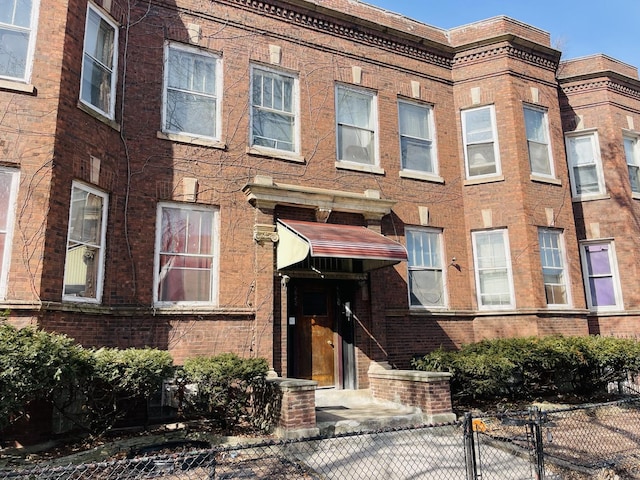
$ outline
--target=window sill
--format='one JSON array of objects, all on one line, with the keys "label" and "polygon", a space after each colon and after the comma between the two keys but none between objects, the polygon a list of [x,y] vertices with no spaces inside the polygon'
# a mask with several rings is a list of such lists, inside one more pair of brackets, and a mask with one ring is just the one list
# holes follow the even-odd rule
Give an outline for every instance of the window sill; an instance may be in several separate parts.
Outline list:
[{"label": "window sill", "polygon": [[551,184],[561,186],[562,182],[558,179],[553,177],[547,177],[539,175],[532,173],[530,176],[530,180],[535,182]]},{"label": "window sill", "polygon": [[246,148],[246,153],[250,155],[260,156],[283,160],[295,162],[300,163],[305,163],[305,157],[298,154],[294,152],[290,152],[279,150],[264,148],[257,146],[252,146]]},{"label": "window sill", "polygon": [[640,193],[632,192],[632,198],[636,200],[640,200]]},{"label": "window sill", "polygon": [[76,104],[78,108],[91,116],[101,122],[109,126],[120,133],[121,126],[115,121],[107,117],[80,101]]},{"label": "window sill", "polygon": [[202,146],[215,148],[222,149],[226,149],[226,145],[222,142],[216,140],[198,137],[190,136],[186,134],[181,134],[158,131],[156,135],[159,139],[172,141],[180,143]]},{"label": "window sill", "polygon": [[476,185],[480,184],[500,182],[505,181],[505,177],[502,175],[498,175],[496,176],[477,178],[466,179],[463,184],[465,186]]},{"label": "window sill", "polygon": [[336,161],[334,166],[338,169],[349,170],[383,175],[385,174],[385,170],[376,165],[362,164],[354,162]]},{"label": "window sill", "polygon": [[0,90],[12,91],[15,92],[31,94],[32,95],[36,93],[36,89],[34,85],[29,84],[17,81],[8,80],[4,79],[0,79]]},{"label": "window sill", "polygon": [[584,196],[574,197],[572,198],[572,202],[576,203],[592,201],[611,199],[610,195],[606,194],[593,194],[595,195]]},{"label": "window sill", "polygon": [[424,172],[401,170],[398,175],[402,178],[412,179],[444,184],[444,179],[438,175],[433,174]]}]

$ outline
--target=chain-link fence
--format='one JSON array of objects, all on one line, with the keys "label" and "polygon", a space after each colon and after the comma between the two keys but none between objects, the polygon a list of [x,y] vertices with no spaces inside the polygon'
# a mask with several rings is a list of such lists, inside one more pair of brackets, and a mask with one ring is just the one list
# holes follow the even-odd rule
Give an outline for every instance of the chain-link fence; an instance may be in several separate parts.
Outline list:
[{"label": "chain-link fence", "polygon": [[126,458],[96,463],[62,466],[51,464],[0,470],[0,480],[11,479],[81,480],[96,479],[192,479],[384,479],[483,480],[593,478],[598,471],[606,468],[624,478],[640,478],[640,400],[545,411],[536,409],[491,417],[466,415],[464,422],[440,426],[424,426],[285,441],[278,441],[201,449],[197,443],[184,441],[157,445],[140,450],[127,452]]}]

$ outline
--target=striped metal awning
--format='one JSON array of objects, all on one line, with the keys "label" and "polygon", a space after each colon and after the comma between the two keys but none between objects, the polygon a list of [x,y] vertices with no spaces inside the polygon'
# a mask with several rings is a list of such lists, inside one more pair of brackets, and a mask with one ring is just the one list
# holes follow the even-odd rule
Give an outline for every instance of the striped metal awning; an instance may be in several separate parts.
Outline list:
[{"label": "striped metal awning", "polygon": [[363,260],[364,271],[395,264],[407,260],[407,252],[403,245],[362,226],[344,225],[319,223],[291,220],[279,220],[277,227],[279,238],[277,250],[277,268],[281,269],[302,261],[309,257],[344,258]]}]

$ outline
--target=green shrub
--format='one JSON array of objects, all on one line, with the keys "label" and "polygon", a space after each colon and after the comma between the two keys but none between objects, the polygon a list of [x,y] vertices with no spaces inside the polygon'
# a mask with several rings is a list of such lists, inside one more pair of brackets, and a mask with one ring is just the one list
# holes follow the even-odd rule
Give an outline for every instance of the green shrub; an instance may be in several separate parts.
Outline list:
[{"label": "green shrub", "polygon": [[609,383],[623,381],[640,372],[640,343],[633,340],[595,336],[573,337],[550,336],[487,340],[463,346],[456,352],[439,350],[415,359],[413,363],[414,368],[421,370],[448,371],[452,373],[451,390],[454,401],[487,400],[504,397],[512,399],[529,399],[550,394],[567,393],[586,395],[603,392]]},{"label": "green shrub", "polygon": [[172,358],[168,352],[156,349],[147,348],[141,349],[131,348],[125,349],[105,348],[93,351],[95,364],[91,380],[86,387],[86,406],[88,417],[88,426],[94,433],[99,433],[113,426],[115,422],[124,417],[136,408],[145,407],[150,397],[161,390],[164,380],[171,377],[174,371]]},{"label": "green shrub", "polygon": [[74,343],[73,340],[64,335],[48,333],[31,327],[19,329],[4,323],[0,328],[0,429],[21,417],[30,403],[37,399],[53,403],[54,395],[63,393],[64,398],[74,398],[81,387],[91,375],[93,367],[93,358],[90,353]]},{"label": "green shrub", "polygon": [[265,380],[268,367],[266,360],[261,358],[241,358],[231,353],[224,353],[216,356],[191,358],[186,360],[179,374],[181,385],[183,389],[190,385],[196,385],[196,393],[189,395],[183,392],[180,397],[184,399],[183,409],[189,413],[203,415],[216,422],[225,429],[231,429],[238,426],[243,419],[248,420],[250,416],[257,418],[261,415],[252,415],[255,405],[256,392],[260,392],[261,399],[268,388]]}]

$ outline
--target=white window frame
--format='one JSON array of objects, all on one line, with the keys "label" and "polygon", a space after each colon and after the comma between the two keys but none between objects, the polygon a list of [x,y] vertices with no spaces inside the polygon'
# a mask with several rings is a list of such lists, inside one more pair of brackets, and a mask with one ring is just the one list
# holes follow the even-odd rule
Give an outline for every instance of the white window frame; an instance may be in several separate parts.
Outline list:
[{"label": "white window frame", "polygon": [[[561,308],[566,308],[572,305],[566,254],[563,231],[549,228],[539,228],[538,233],[542,274],[543,276],[543,284],[546,302],[548,307]],[[547,294],[547,286],[554,286],[564,288],[565,292],[565,303],[557,303],[549,302],[549,298]],[[559,271],[561,279],[560,283],[552,282],[547,283],[545,276],[545,269]],[[554,235],[556,246],[543,244],[543,235]]]},{"label": "white window frame", "polygon": [[[156,233],[154,255],[154,269],[153,300],[154,306],[161,307],[184,306],[216,306],[218,302],[219,276],[219,209],[214,207],[171,202],[160,202],[157,208],[156,229]],[[212,214],[212,218],[211,247],[212,251],[210,255],[211,259],[210,285],[209,300],[205,301],[164,301],[159,299],[159,290],[161,278],[160,266],[162,262],[160,258],[161,254],[163,211],[165,208],[189,211],[200,211]],[[195,254],[184,255],[189,256],[199,256]]]},{"label": "white window frame", "polygon": [[[115,118],[116,87],[117,83],[118,57],[118,37],[119,29],[117,24],[105,14],[102,10],[91,3],[88,3],[85,25],[80,86],[80,100],[82,104],[111,120]],[[111,69],[87,52],[88,33],[90,16],[92,13],[96,15],[113,29],[113,41],[112,64]],[[92,62],[96,62],[108,72],[110,73],[110,86],[108,110],[103,110],[99,105],[95,105],[90,101],[91,93],[91,88],[90,80],[87,85],[90,91],[85,91],[85,77],[88,73],[85,68],[85,60]],[[83,98],[88,95],[89,99]]]},{"label": "white window frame", "polygon": [[633,198],[640,198],[640,140],[638,134],[625,133],[623,137],[623,142],[629,177],[630,186]]},{"label": "white window frame", "polygon": [[[503,310],[515,308],[515,294],[514,290],[509,238],[507,229],[496,229],[494,230],[484,230],[472,232],[472,238],[474,258],[474,266],[477,301],[479,310]],[[483,297],[488,294],[482,291],[482,281],[484,273],[490,274],[492,271],[496,272],[504,269],[508,286],[508,291],[499,293],[503,295],[509,294],[509,303],[497,304],[484,304]],[[503,251],[505,266],[481,267],[481,260],[479,256],[478,239],[486,235],[502,235]]]},{"label": "white window frame", "polygon": [[[377,106],[377,94],[369,90],[338,84],[335,90],[336,133],[336,153],[338,162],[343,163],[348,163],[354,165],[363,165],[369,167],[377,167],[379,164],[379,149],[378,144],[379,140]],[[341,121],[342,116],[341,113],[340,101],[342,92],[349,94],[359,95],[370,99],[370,117],[368,126],[360,126],[355,124],[355,122],[349,123],[345,121]],[[372,133],[371,148],[373,148],[371,155],[371,161],[362,161],[358,160],[356,155],[349,157],[345,155],[343,159],[342,151],[342,129],[351,129],[359,131]],[[358,148],[362,148],[358,145],[349,145]],[[344,151],[349,148],[345,146]]]},{"label": "white window frame", "polygon": [[[431,228],[419,228],[407,227],[405,231],[408,255],[409,256],[407,264],[408,272],[408,295],[410,308],[415,309],[442,309],[447,308],[448,303],[447,298],[447,286],[446,271],[444,263],[443,238],[442,230]],[[429,303],[417,303],[413,302],[412,288],[414,273],[421,272],[440,272],[441,282],[439,296],[439,300]],[[427,240],[426,248],[423,240]],[[416,248],[411,248],[412,243]],[[421,244],[422,248],[418,248]],[[420,245],[414,243],[418,242]]]},{"label": "white window frame", "polygon": [[[63,300],[67,301],[91,303],[100,303],[102,299],[104,275],[104,269],[106,246],[106,235],[107,227],[109,198],[107,193],[82,183],[73,181],[71,190],[68,222],[67,237],[65,251],[65,264],[63,284]],[[96,282],[95,289],[95,295],[91,297],[87,297],[75,294],[71,295],[65,293],[68,278],[73,275],[72,268],[70,251],[69,246],[71,242],[71,232],[75,216],[73,200],[73,194],[76,189],[98,197],[102,199],[101,218],[101,222],[99,236],[99,244],[95,244],[78,240],[74,241],[80,246],[89,246],[99,250],[97,257],[97,271],[95,277]],[[95,259],[95,256],[90,257]]]},{"label": "white window frame", "polygon": [[[594,130],[582,131],[566,135],[565,140],[571,185],[572,196],[574,200],[588,199],[595,197],[600,197],[605,194],[605,185],[599,144],[598,133]],[[575,170],[579,168],[593,166],[597,177],[597,182],[598,190],[593,192],[579,192]],[[572,143],[579,139],[588,139],[589,139],[593,153],[593,161],[578,163],[572,147]]]},{"label": "white window frame", "polygon": [[[595,241],[586,241],[580,243],[580,249],[585,289],[589,310],[596,312],[618,311],[623,310],[623,299],[614,241],[612,240],[599,240]],[[613,292],[615,305],[596,305],[595,300],[592,294],[592,289],[591,278],[607,278],[611,276],[611,285]],[[587,251],[589,247],[599,247],[606,247],[609,264],[609,274],[591,274],[589,267]]]},{"label": "white window frame", "polygon": [[[299,100],[299,81],[296,75],[260,65],[252,65],[251,70],[251,88],[250,93],[251,99],[250,126],[249,131],[251,147],[261,150],[263,149],[275,152],[282,152],[286,154],[300,154],[300,123]],[[256,143],[254,136],[254,122],[256,111],[261,111],[289,117],[292,118],[292,149],[280,148],[277,146],[269,146]],[[286,111],[284,108],[280,109],[274,107],[270,108],[264,105],[258,105],[254,103],[254,92],[256,72],[262,72],[267,76],[287,78],[292,82],[291,99],[291,112]],[[264,90],[262,92],[264,96]]]},{"label": "white window frame", "polygon": [[[433,106],[415,102],[404,100],[398,100],[398,122],[399,130],[401,170],[430,175],[438,175],[439,171],[436,142],[434,115],[433,112]],[[402,112],[405,105],[410,108],[419,109],[424,112],[426,125],[428,136],[424,137],[420,136],[412,135],[407,132],[403,132]],[[431,169],[423,168],[416,169],[406,167],[405,149],[403,147],[404,141],[418,143],[429,151],[429,159],[431,163]]]},{"label": "white window frame", "polygon": [[[548,114],[547,110],[543,108],[525,104],[523,108],[523,112],[525,124],[525,130],[527,138],[527,142],[528,154],[531,171],[533,175],[545,178],[555,178],[555,172],[549,133]],[[546,160],[548,172],[540,171],[536,171],[534,163],[532,159],[532,147],[535,148],[537,146],[546,152]],[[529,128],[529,124],[527,121],[527,112],[534,112],[541,115],[541,123],[538,127],[541,131],[543,139],[530,138],[533,136]]]},{"label": "white window frame", "polygon": [[[463,138],[465,165],[466,178],[470,180],[488,178],[494,177],[502,175],[501,164],[499,149],[497,127],[495,109],[494,105],[487,105],[479,107],[461,110],[461,115]],[[495,172],[472,174],[471,167],[469,148],[476,146],[488,145],[491,144],[493,152],[494,159],[493,163],[486,163],[487,167],[495,164]],[[470,138],[470,132],[467,131],[468,121],[468,116],[473,113],[488,109],[490,117],[490,123],[489,128],[482,131],[490,133],[490,138],[479,140],[474,140]]]},{"label": "white window frame", "polygon": [[0,167],[0,174],[6,174],[11,175],[8,200],[8,209],[6,213],[6,226],[3,231],[0,227],[0,232],[5,235],[4,250],[0,253],[2,256],[2,268],[0,272],[0,298],[6,299],[8,287],[8,279],[10,268],[13,240],[18,191],[20,174],[17,169],[13,169]]},{"label": "white window frame", "polygon": [[28,83],[31,79],[37,31],[39,7],[39,0],[32,0],[30,18],[28,27],[15,25],[15,13],[17,6],[18,0],[13,0],[14,13],[12,15],[13,19],[11,23],[4,23],[0,20],[0,31],[8,31],[28,35],[27,48],[25,54],[25,59],[24,74],[20,76],[9,75],[7,71],[7,73],[0,72],[0,79]]},{"label": "white window frame", "polygon": [[[221,125],[222,115],[221,108],[222,106],[221,97],[223,77],[222,70],[222,62],[221,58],[213,53],[194,47],[174,42],[166,42],[164,50],[163,102],[162,115],[162,132],[174,134],[191,138],[199,138],[217,140],[221,139]],[[213,134],[211,135],[173,128],[169,124],[169,117],[168,113],[169,103],[169,90],[176,92],[203,98],[211,99],[215,104],[215,113]],[[206,60],[211,60],[214,64],[214,94],[178,87],[173,87],[169,85],[171,71],[170,58],[171,52],[183,52],[187,55],[199,57]]]}]

